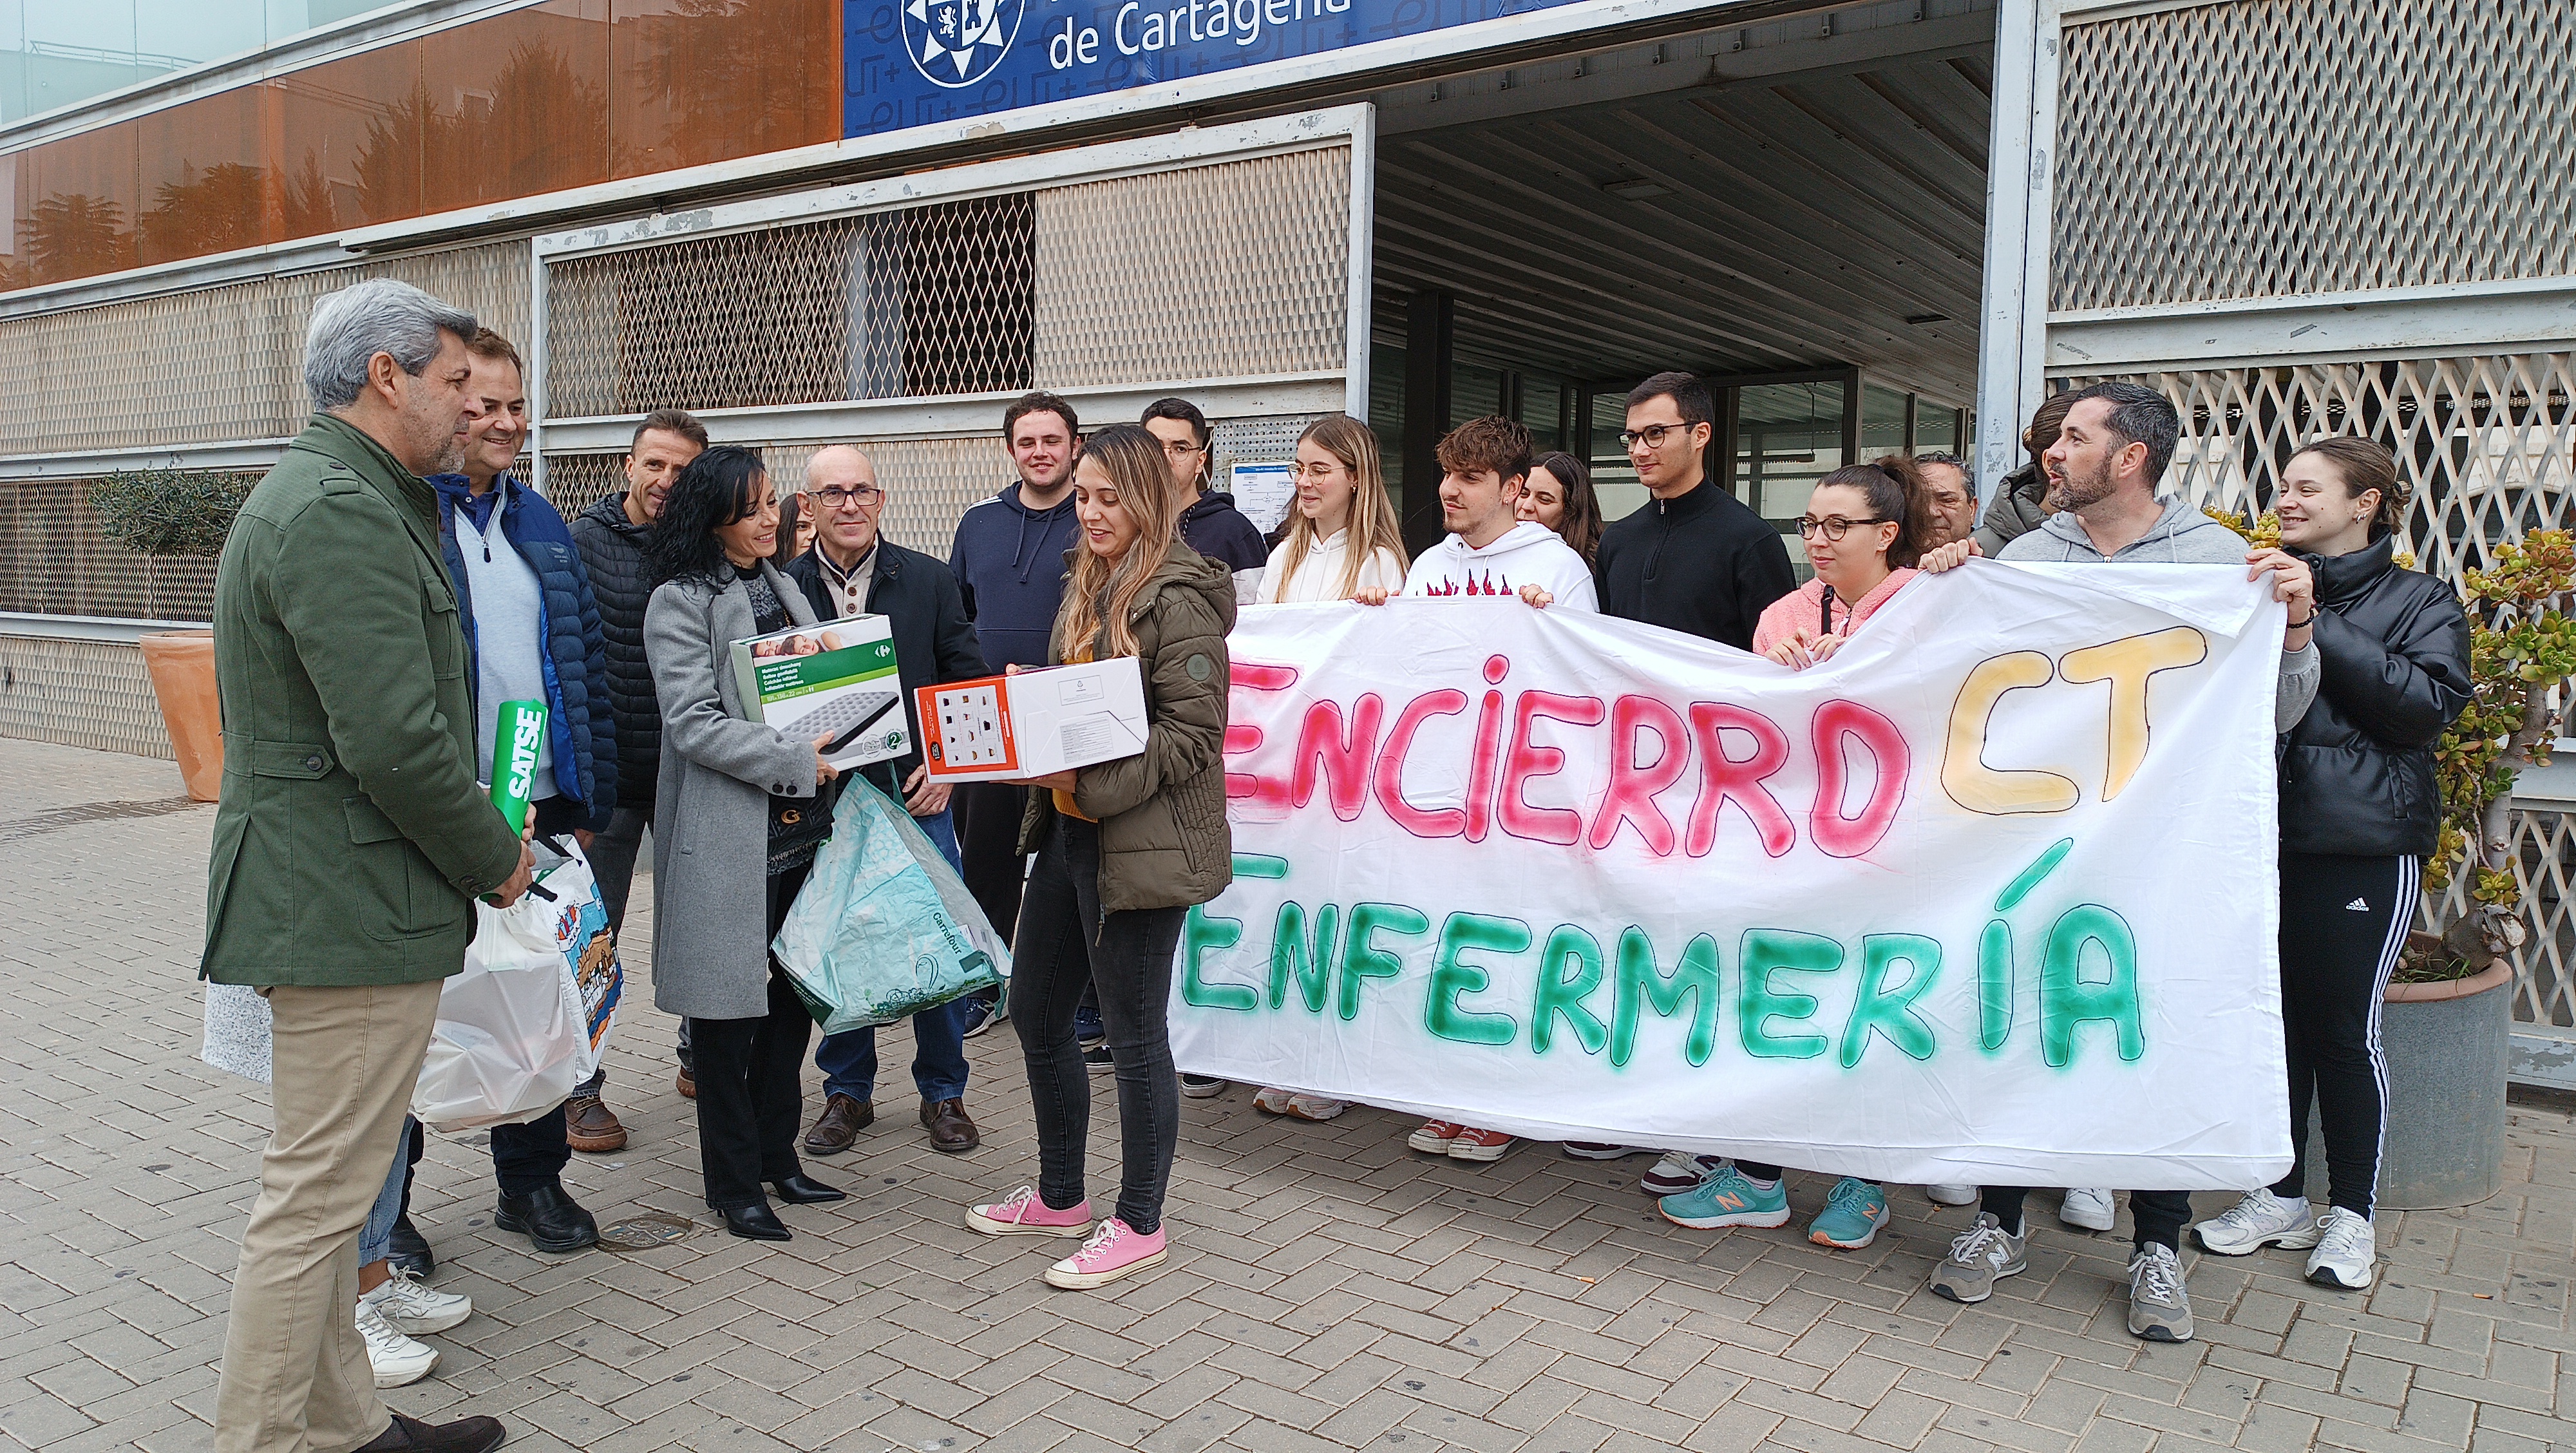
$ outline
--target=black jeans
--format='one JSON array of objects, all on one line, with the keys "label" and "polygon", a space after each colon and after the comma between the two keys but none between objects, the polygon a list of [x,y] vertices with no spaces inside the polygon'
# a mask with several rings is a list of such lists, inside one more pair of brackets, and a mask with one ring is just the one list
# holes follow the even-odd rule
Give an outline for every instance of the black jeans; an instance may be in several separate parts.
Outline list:
[{"label": "black jeans", "polygon": [[2382,996],[2402,950],[2420,891],[2420,860],[2412,857],[2361,857],[2283,852],[2278,862],[2282,898],[2279,945],[2294,1164],[2273,1191],[2288,1198],[2306,1195],[2308,1114],[2313,1100],[2319,1113],[2326,1149],[2331,1204],[2368,1218],[2373,1212],[2387,1090],[2380,1036]]},{"label": "black jeans", "polygon": [[1012,996],[1031,1087],[1041,1157],[1040,1196],[1052,1208],[1069,1209],[1086,1199],[1084,1165],[1091,1091],[1072,1023],[1087,986],[1095,984],[1115,1071],[1122,1132],[1122,1176],[1116,1215],[1133,1231],[1149,1235],[1157,1230],[1177,1146],[1179,1090],[1168,1038],[1167,1013],[1174,953],[1187,909],[1171,908],[1101,913],[1098,888],[1099,834],[1096,824],[1061,816],[1039,854],[1022,903]]},{"label": "black jeans", "polygon": [[962,862],[961,875],[969,891],[1006,944],[1013,941],[1022,904],[1024,862],[1017,849],[1027,790],[996,783],[966,783],[956,786],[951,803]]},{"label": "black jeans", "polygon": [[[813,1019],[773,960],[768,969],[766,1016],[740,1019],[691,1018],[705,1202],[718,1212],[767,1203],[762,1184],[802,1173],[794,1145],[802,1114],[802,1072]],[[811,862],[768,879],[767,927],[773,938],[809,869]]]},{"label": "black jeans", "polygon": [[[2179,1253],[2181,1231],[2191,1218],[2192,1210],[2188,1191],[2129,1191],[2134,1244],[2140,1248],[2152,1242]],[[2027,1187],[1981,1187],[1981,1210],[1993,1214],[2006,1229],[2022,1227],[2023,1202]]]}]

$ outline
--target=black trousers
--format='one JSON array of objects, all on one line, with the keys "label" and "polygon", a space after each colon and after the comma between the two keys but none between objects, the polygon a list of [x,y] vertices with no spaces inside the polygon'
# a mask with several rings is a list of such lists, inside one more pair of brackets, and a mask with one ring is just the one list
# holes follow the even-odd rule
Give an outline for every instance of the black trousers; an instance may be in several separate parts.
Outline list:
[{"label": "black trousers", "polygon": [[[705,1203],[718,1212],[767,1203],[762,1184],[802,1173],[794,1142],[802,1120],[802,1072],[813,1019],[773,960],[768,968],[767,1013],[761,1018],[721,1019],[691,1017]],[[767,929],[774,937],[811,863],[768,879]]]},{"label": "black trousers", "polygon": [[996,931],[1009,943],[1014,940],[1023,891],[1025,861],[1017,850],[1026,797],[1026,789],[994,783],[964,783],[953,791],[951,803],[963,866],[961,877]]},{"label": "black trousers", "polygon": [[[2179,1254],[2181,1231],[2193,1215],[2188,1191],[2142,1191],[2129,1191],[2134,1245],[2141,1247],[2153,1242]],[[1981,1209],[1995,1216],[2006,1229],[2021,1227],[2026,1187],[1981,1187]]]},{"label": "black trousers", "polygon": [[2420,892],[2421,861],[2412,857],[2364,857],[2282,852],[2279,867],[2282,902],[2278,937],[2294,1164],[2273,1191],[2288,1198],[2306,1195],[2307,1125],[2312,1102],[2322,1123],[2332,1204],[2367,1218],[2373,1213],[2388,1088],[2380,1034],[2384,991],[2401,953]]},{"label": "black trousers", "polygon": [[1098,890],[1099,836],[1096,824],[1060,816],[1028,882],[1011,995],[1031,1086],[1041,1160],[1039,1193],[1049,1207],[1066,1210],[1086,1200],[1084,1159],[1092,1088],[1073,1030],[1076,1008],[1094,982],[1114,1067],[1122,1134],[1122,1172],[1117,1214],[1134,1232],[1156,1232],[1177,1147],[1180,1094],[1168,1038],[1168,1002],[1175,949],[1187,909],[1171,908],[1101,913]]}]

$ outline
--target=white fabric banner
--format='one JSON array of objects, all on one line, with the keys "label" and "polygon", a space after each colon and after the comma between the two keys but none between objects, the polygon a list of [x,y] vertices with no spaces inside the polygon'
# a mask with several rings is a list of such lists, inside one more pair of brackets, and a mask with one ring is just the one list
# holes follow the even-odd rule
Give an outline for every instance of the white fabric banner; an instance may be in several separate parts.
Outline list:
[{"label": "white fabric banner", "polygon": [[2247,1189],[2285,1173],[2290,1156],[2277,976],[2273,702],[2285,613],[2236,566],[2009,566],[1983,562],[1905,588],[1831,662],[1801,673],[1675,632],[1514,601],[1425,600],[1248,608],[1235,631],[1227,764],[1235,883],[1189,916],[1170,1003],[1176,1058],[1184,1070],[1341,1097],[1530,1136],[1709,1151],[1880,1180],[2165,1189]]}]

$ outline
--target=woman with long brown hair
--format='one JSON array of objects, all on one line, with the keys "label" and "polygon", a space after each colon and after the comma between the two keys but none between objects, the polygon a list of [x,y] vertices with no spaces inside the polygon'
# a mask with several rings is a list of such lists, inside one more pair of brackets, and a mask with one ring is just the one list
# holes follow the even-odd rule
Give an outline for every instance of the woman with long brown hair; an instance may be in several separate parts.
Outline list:
[{"label": "woman with long brown hair", "polygon": [[[1050,644],[1049,665],[1134,657],[1144,677],[1148,731],[1142,754],[1034,778],[1019,850],[1038,854],[1023,899],[1014,951],[1013,1011],[1020,1028],[1039,1136],[1040,1178],[1001,1201],[969,1207],[965,1222],[982,1233],[1087,1237],[1079,1251],[1048,1268],[1045,1280],[1067,1290],[1097,1287],[1162,1262],[1167,1242],[1160,1216],[1177,1144],[1179,1091],[1166,1028],[1174,951],[1188,907],[1213,899],[1232,879],[1221,756],[1230,672],[1225,640],[1236,616],[1231,574],[1176,538],[1176,502],[1163,449],[1145,428],[1119,424],[1087,441],[1073,477],[1080,534]],[[1122,1181],[1115,1214],[1095,1224],[1083,1181],[1090,1084],[1073,1025],[1086,985],[1096,985],[1116,1080],[1123,1136]]]}]

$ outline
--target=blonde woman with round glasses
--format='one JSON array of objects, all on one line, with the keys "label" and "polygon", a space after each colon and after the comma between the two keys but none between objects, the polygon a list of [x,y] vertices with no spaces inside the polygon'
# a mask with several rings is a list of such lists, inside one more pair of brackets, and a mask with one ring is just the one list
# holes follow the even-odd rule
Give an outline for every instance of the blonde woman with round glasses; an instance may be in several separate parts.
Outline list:
[{"label": "blonde woman with round glasses", "polygon": [[1297,494],[1282,537],[1267,559],[1259,604],[1345,601],[1367,588],[1400,591],[1410,562],[1402,546],[1398,518],[1384,484],[1378,444],[1368,425],[1339,412],[1317,419],[1300,436],[1293,468]]}]

